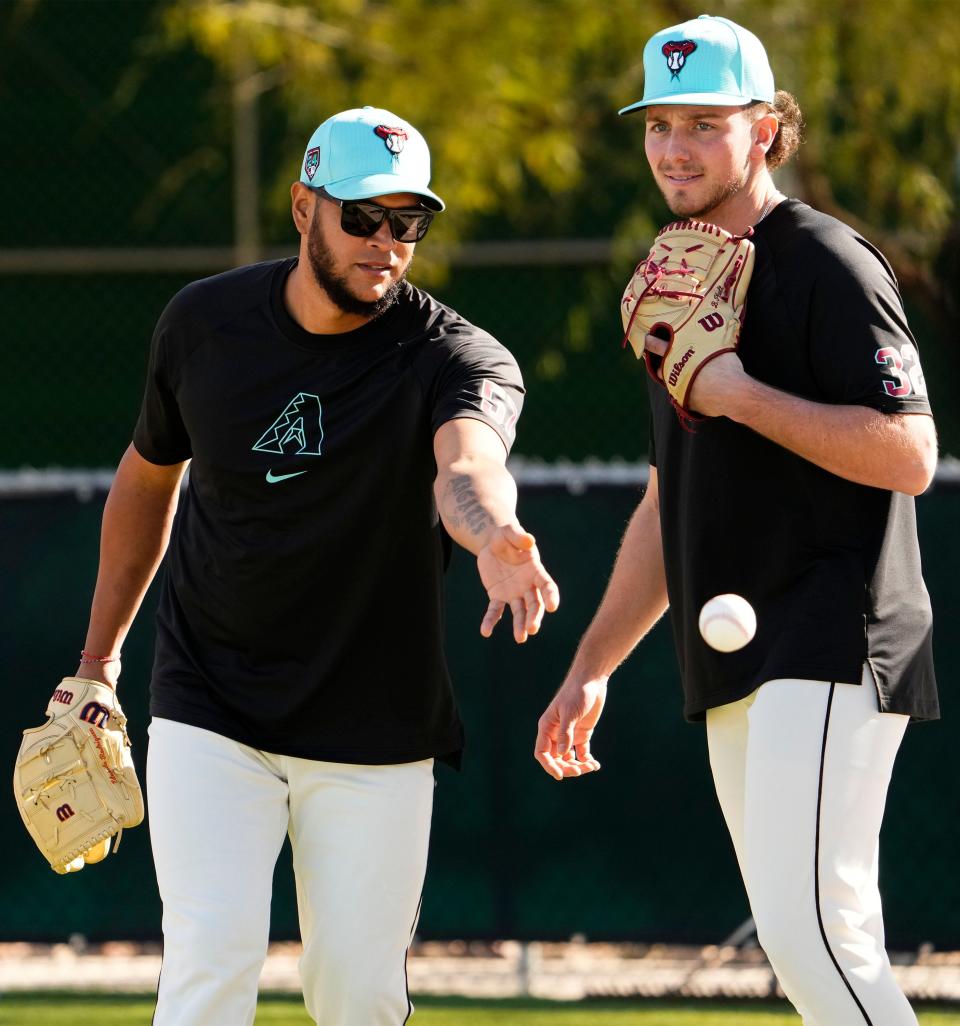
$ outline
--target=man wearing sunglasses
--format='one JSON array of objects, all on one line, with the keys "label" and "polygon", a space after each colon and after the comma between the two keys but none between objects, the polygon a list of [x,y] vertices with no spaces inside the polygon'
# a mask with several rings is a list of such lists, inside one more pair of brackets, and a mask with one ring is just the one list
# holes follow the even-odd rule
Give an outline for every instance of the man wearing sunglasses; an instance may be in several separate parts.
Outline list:
[{"label": "man wearing sunglasses", "polygon": [[[298,257],[244,267],[190,285],[172,300],[156,327],[141,415],[105,508],[101,565],[80,675],[116,685],[121,643],[165,550],[167,561],[158,614],[147,781],[152,844],[164,911],[164,955],[155,1026],[238,1026],[253,1023],[259,973],[266,953],[273,869],[285,836],[291,837],[304,951],[300,967],[307,1008],[317,1023],[341,1026],[401,1026],[411,1015],[404,961],[419,909],[432,807],[434,759],[459,764],[463,734],[443,654],[443,574],[453,539],[473,554],[490,601],[479,631],[488,637],[509,605],[517,643],[535,633],[560,598],[531,537],[516,520],[516,487],[505,466],[524,392],[516,361],[495,339],[405,280],[415,248],[444,204],[430,188],[430,153],[419,131],[389,111],[365,107],[331,116],[311,137],[290,196],[300,243]],[[178,513],[177,501],[188,460],[191,472]]]}]

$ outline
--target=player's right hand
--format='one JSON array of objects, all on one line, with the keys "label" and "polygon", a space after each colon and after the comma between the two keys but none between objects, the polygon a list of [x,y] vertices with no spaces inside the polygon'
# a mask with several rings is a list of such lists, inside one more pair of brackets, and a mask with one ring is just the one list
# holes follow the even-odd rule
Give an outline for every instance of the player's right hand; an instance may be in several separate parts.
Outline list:
[{"label": "player's right hand", "polygon": [[545,611],[554,612],[559,606],[559,588],[543,566],[533,535],[525,531],[517,521],[496,528],[477,557],[478,572],[488,595],[488,607],[481,624],[480,634],[489,638],[507,607],[512,611],[514,640],[521,644],[539,631]]},{"label": "player's right hand", "polygon": [[547,773],[559,781],[567,777],[577,777],[600,769],[600,763],[591,755],[590,744],[592,734],[602,712],[607,690],[607,677],[602,677],[581,681],[568,677],[539,720],[534,756]]}]

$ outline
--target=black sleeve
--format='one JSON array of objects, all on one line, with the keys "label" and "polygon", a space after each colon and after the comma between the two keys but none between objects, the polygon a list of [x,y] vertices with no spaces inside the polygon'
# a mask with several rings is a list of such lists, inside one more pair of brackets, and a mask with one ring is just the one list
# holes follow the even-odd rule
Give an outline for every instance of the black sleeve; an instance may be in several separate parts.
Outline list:
[{"label": "black sleeve", "polygon": [[158,323],[152,340],[144,395],[138,420],[134,431],[133,442],[139,454],[149,462],[160,465],[172,465],[192,458],[192,448],[176,397],[169,366],[170,335],[172,330],[168,322],[169,307]]},{"label": "black sleeve", "polygon": [[515,437],[517,421],[522,407],[524,389],[520,370],[512,354],[491,336],[479,332],[450,346],[433,382],[432,395],[432,429],[434,433],[447,421],[464,417],[482,420],[497,432],[509,453]]},{"label": "black sleeve", "polygon": [[827,401],[839,404],[866,405],[882,412],[930,413],[930,407],[916,343],[908,326],[894,275],[882,255],[863,239],[852,235],[822,254],[811,294],[808,329],[812,371]]},{"label": "black sleeve", "polygon": [[650,466],[655,468],[657,465],[655,439],[653,415],[651,411],[649,418],[648,439],[648,462]]}]

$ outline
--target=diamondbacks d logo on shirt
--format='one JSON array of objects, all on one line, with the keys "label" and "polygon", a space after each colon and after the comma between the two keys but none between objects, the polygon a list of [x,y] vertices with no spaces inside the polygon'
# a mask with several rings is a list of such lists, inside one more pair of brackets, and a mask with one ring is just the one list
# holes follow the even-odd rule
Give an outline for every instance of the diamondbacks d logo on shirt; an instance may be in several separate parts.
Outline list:
[{"label": "diamondbacks d logo on shirt", "polygon": [[320,455],[324,435],[321,422],[321,406],[318,395],[300,392],[287,405],[282,412],[252,447],[255,451],[292,455]]}]

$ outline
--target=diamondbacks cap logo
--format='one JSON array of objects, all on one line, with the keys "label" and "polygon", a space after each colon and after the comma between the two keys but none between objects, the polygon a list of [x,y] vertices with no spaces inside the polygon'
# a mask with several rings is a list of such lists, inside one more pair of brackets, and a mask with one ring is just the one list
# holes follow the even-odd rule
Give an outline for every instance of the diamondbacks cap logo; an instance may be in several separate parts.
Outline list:
[{"label": "diamondbacks cap logo", "polygon": [[374,130],[376,135],[383,140],[388,150],[395,156],[402,152],[405,142],[408,137],[406,132],[402,128],[379,125]]},{"label": "diamondbacks cap logo", "polygon": [[307,151],[304,162],[304,169],[308,178],[312,181],[317,171],[319,164],[320,152],[319,148],[314,147]]},{"label": "diamondbacks cap logo", "polygon": [[686,62],[686,58],[697,49],[696,43],[690,40],[682,41],[669,41],[663,45],[662,52],[666,59],[667,65],[671,72],[671,79],[677,79]]}]

